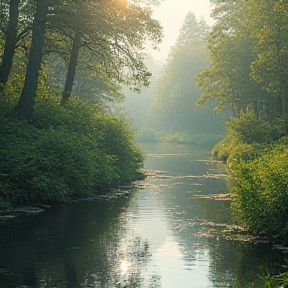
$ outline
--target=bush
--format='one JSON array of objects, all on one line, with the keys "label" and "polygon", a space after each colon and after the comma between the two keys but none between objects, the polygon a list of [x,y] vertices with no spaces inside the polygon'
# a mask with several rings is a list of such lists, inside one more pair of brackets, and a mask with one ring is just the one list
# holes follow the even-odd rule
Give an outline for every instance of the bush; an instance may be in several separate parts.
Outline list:
[{"label": "bush", "polygon": [[258,143],[268,143],[268,144],[272,142],[272,128],[271,124],[265,121],[260,120],[256,118],[255,114],[251,113],[242,113],[239,118],[234,118],[229,121],[227,121],[227,125],[228,133],[231,138],[235,138],[244,143],[251,144],[255,142]]},{"label": "bush", "polygon": [[6,207],[10,203],[14,204],[21,203],[33,203],[57,201],[65,201],[71,198],[83,197],[122,183],[131,181],[140,176],[138,170],[142,165],[143,160],[140,148],[133,141],[134,136],[130,129],[129,123],[122,117],[101,114],[98,107],[92,107],[79,100],[73,99],[64,107],[60,106],[57,98],[50,97],[46,99],[38,99],[35,108],[35,116],[31,124],[23,119],[15,119],[11,113],[12,105],[5,100],[1,99],[0,123],[1,146],[0,155],[0,203]]},{"label": "bush", "polygon": [[288,147],[283,145],[275,145],[273,148],[265,151],[262,156],[250,162],[239,162],[238,167],[235,166],[235,175],[237,180],[234,189],[232,201],[232,209],[236,218],[252,230],[258,233],[262,233],[268,235],[275,235],[285,242],[288,240],[288,225],[287,221],[288,217],[288,164],[287,160],[288,154]]},{"label": "bush", "polygon": [[287,160],[288,154],[288,142],[287,137],[282,136],[286,134],[287,126],[284,117],[275,120],[271,123],[259,120],[252,114],[247,113],[236,119],[231,119],[227,124],[228,130],[227,137],[222,140],[213,148],[212,153],[214,157],[227,163],[236,180],[233,188],[232,201],[232,209],[234,217],[241,224],[246,226],[251,230],[257,233],[273,236],[285,242],[288,242],[288,164]]},{"label": "bush", "polygon": [[253,160],[254,158],[258,156],[262,149],[280,138],[277,137],[282,137],[285,129],[283,122],[283,119],[275,122],[271,123],[257,119],[253,113],[242,113],[240,117],[231,119],[227,123],[227,128],[228,132],[226,137],[217,144],[215,146],[212,151],[212,156],[224,162],[224,163],[233,164],[233,162],[242,160],[247,161]]}]

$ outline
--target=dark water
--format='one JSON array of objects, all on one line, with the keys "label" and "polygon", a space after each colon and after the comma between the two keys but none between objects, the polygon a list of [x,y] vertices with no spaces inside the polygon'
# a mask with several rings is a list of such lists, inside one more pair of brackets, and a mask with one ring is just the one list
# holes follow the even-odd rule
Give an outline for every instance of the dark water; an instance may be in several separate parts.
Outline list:
[{"label": "dark water", "polygon": [[219,163],[209,161],[210,148],[160,144],[143,147],[146,154],[145,167],[154,170],[149,179],[138,188],[133,188],[130,195],[119,194],[116,198],[114,193],[100,199],[48,209],[36,215],[21,216],[5,222],[0,222],[0,288],[31,287],[61,287],[65,288],[84,287],[89,287],[129,287],[197,288],[220,287],[261,287],[258,274],[265,275],[268,271],[278,270],[284,262],[284,252],[269,245],[257,242],[250,242],[241,234],[231,237],[228,231],[231,223],[229,212],[229,201],[215,198],[215,194],[227,194],[225,176],[219,167]]}]

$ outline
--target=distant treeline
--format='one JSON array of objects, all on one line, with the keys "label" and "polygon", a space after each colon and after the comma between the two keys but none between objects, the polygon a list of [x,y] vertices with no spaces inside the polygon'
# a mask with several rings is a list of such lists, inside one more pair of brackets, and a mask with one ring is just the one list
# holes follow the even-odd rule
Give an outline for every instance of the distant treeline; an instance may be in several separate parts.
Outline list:
[{"label": "distant treeline", "polygon": [[201,94],[201,90],[196,86],[196,77],[199,72],[209,67],[209,59],[208,50],[205,42],[205,38],[210,30],[207,24],[203,19],[197,20],[193,13],[189,12],[185,19],[175,44],[171,49],[166,63],[162,72],[155,85],[152,103],[144,120],[143,128],[152,129],[166,134],[181,133],[185,133],[193,136],[196,134],[217,134],[225,132],[225,122],[227,118],[228,112],[220,114],[215,113],[216,101],[210,101],[204,106],[196,108],[196,104]]}]

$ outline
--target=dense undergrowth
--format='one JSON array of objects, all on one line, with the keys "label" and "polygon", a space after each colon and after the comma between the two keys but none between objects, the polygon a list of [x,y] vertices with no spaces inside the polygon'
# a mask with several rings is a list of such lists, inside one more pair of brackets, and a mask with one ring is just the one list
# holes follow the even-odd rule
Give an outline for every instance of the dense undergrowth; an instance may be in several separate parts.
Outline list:
[{"label": "dense undergrowth", "polygon": [[15,104],[13,100],[8,100],[2,95],[0,107],[0,134],[1,139],[0,162],[0,210],[4,210],[13,205],[66,201],[70,199],[87,196],[120,184],[129,182],[143,176],[139,171],[143,161],[140,147],[134,143],[134,135],[125,116],[104,113],[100,107],[86,103],[78,99],[72,99],[64,106],[60,106],[58,98],[51,96],[37,99],[33,121],[28,122],[23,119],[17,119],[11,113]]},{"label": "dense undergrowth", "polygon": [[288,140],[287,136],[288,132],[287,121],[282,118],[272,123],[259,120],[252,114],[247,113],[236,119],[232,119],[227,123],[228,131],[227,137],[217,144],[212,151],[214,157],[227,163],[232,174],[236,179],[234,187],[232,191],[232,211],[235,218],[243,225],[247,227],[253,232],[267,236],[272,240],[288,243],[288,150]]}]

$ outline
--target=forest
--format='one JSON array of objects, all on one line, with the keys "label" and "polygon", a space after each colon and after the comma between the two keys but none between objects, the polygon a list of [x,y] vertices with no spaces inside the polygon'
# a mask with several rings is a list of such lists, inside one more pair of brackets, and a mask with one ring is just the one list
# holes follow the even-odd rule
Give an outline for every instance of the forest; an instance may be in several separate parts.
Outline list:
[{"label": "forest", "polygon": [[[84,1],[56,1],[48,0],[28,1],[12,0],[1,2],[1,60],[0,71],[1,95],[1,138],[0,169],[1,209],[6,209],[16,203],[31,203],[55,201],[66,201],[75,197],[81,197],[125,183],[143,176],[138,170],[143,164],[143,156],[139,145],[134,142],[134,131],[129,120],[116,106],[123,101],[125,95],[149,86],[151,74],[145,63],[144,47],[156,47],[161,40],[162,32],[159,22],[152,17],[152,7],[159,1],[126,1],[122,0]],[[232,196],[232,209],[235,219],[255,233],[272,237],[274,241],[288,242],[287,168],[288,100],[288,4],[283,0],[251,1],[222,1],[212,0],[214,25],[210,28],[203,19],[198,20],[192,12],[187,13],[175,45],[171,49],[164,67],[153,85],[153,96],[145,90],[151,105],[145,104],[141,109],[141,128],[137,135],[137,141],[164,141],[191,144],[215,145],[212,151],[213,157],[224,162],[235,180]],[[123,85],[129,89],[123,94]]]},{"label": "forest", "polygon": [[[283,0],[245,0],[233,1],[211,0],[214,23],[212,27],[188,11],[177,39],[161,72],[144,52],[147,47],[154,48],[161,42],[162,30],[160,23],[152,17],[153,6],[161,1],[155,0],[100,0],[2,0],[0,7],[0,211],[5,212],[15,205],[30,205],[71,201],[96,194],[144,177],[139,168],[143,167],[143,156],[140,146],[135,141],[135,130],[129,118],[118,107],[125,97],[143,91],[149,101],[138,107],[139,128],[136,141],[157,141],[204,145],[211,145],[213,158],[225,163],[229,173],[233,178],[231,209],[235,221],[255,235],[267,237],[273,243],[288,243],[288,237],[288,2]],[[284,276],[265,279],[267,287],[275,287],[283,282]],[[148,65],[159,75],[152,85],[153,93],[146,89],[152,80]]]},{"label": "forest", "polygon": [[147,46],[155,48],[161,39],[162,33],[160,24],[152,18],[152,7],[158,1],[136,1],[128,2],[123,0],[85,1],[65,0],[61,1],[45,0],[29,1],[5,0],[0,3],[1,38],[0,43],[1,60],[0,69],[0,130],[1,140],[0,163],[0,210],[6,210],[15,205],[24,205],[68,201],[81,197],[86,197],[131,181],[143,177],[139,169],[143,164],[143,156],[139,145],[135,144],[130,122],[122,113],[113,108],[124,96],[120,89],[123,84],[133,90],[138,91],[149,84],[150,73],[145,66],[143,49]]},{"label": "forest", "polygon": [[171,47],[167,60],[162,71],[154,82],[153,93],[153,98],[142,123],[141,128],[137,135],[137,141],[152,141],[171,142],[191,144],[203,144],[210,145],[215,144],[221,140],[225,134],[225,122],[228,116],[228,110],[220,114],[215,112],[216,105],[216,101],[207,101],[206,105],[199,107],[195,106],[201,94],[201,92],[195,80],[198,73],[210,66],[209,53],[205,40],[210,28],[204,19],[197,20],[194,13],[188,12],[181,28],[177,39],[175,45]]},{"label": "forest", "polygon": [[215,146],[212,152],[214,157],[227,163],[229,169],[236,180],[232,195],[232,210],[235,217],[239,222],[255,233],[268,236],[275,241],[282,241],[287,243],[288,237],[287,229],[288,209],[287,201],[288,183],[287,170],[288,96],[288,21],[288,5],[286,1],[215,1],[213,16],[216,21],[206,39],[210,54],[211,66],[197,74],[197,85],[203,91],[196,105],[201,105],[210,100],[216,101],[218,112],[227,107],[231,112],[232,116],[227,123],[227,136]]}]

